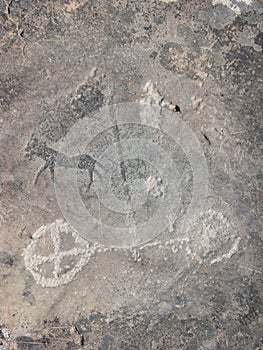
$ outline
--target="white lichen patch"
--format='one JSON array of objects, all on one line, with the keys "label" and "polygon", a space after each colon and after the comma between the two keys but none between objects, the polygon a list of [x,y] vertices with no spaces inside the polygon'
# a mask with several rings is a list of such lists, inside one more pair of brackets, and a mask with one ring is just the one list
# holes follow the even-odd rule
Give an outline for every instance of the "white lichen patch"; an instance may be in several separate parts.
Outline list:
[{"label": "white lichen patch", "polygon": [[236,15],[240,15],[242,11],[241,10],[241,5],[245,4],[245,5],[249,6],[252,5],[253,1],[254,0],[213,0],[212,4],[215,5],[223,5],[227,7],[233,11],[234,11]]},{"label": "white lichen patch", "polygon": [[[173,112],[176,110],[176,105],[170,102],[166,101],[164,96],[162,96],[158,89],[156,82],[149,80],[143,87],[143,95],[140,101],[141,107],[141,112],[140,114],[142,122],[156,128],[161,128],[162,110],[164,108]],[[155,109],[151,108],[155,106]]]},{"label": "white lichen patch", "polygon": [[240,30],[238,33],[237,41],[238,41],[240,45],[245,46],[249,46],[253,47],[255,51],[262,51],[261,46],[255,43],[255,37],[257,36],[258,32],[258,30],[254,27],[244,26],[244,27],[241,32]]},{"label": "white lichen patch", "polygon": [[[160,127],[161,110],[161,106],[160,105],[163,99],[157,88],[157,84],[149,80],[145,85],[143,88],[143,94],[144,92],[142,99],[140,100],[141,108],[141,112],[140,114],[142,122],[153,127],[158,128]],[[153,113],[153,109],[152,106],[156,107],[157,112],[159,109],[159,113]]]},{"label": "white lichen patch", "polygon": [[152,81],[150,79],[145,85],[143,88],[144,96],[142,100],[140,101],[143,103],[147,103],[147,104],[159,106],[163,98],[158,90],[157,85],[158,84]]},{"label": "white lichen patch", "polygon": [[161,197],[163,194],[163,190],[162,179],[159,177],[154,176],[150,176],[146,179],[145,183],[146,183],[147,192],[152,194],[155,197]]}]

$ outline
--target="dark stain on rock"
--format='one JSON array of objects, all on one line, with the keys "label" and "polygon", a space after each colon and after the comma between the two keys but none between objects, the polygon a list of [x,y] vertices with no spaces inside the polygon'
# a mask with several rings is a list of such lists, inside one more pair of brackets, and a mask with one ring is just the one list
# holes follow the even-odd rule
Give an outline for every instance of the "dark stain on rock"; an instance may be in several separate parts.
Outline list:
[{"label": "dark stain on rock", "polygon": [[1,79],[0,80],[0,105],[4,110],[8,110],[10,105],[15,101],[17,100],[20,95],[22,90],[23,90],[21,80],[19,81],[18,77],[14,75],[6,76],[6,77],[2,75]]},{"label": "dark stain on rock", "polygon": [[91,113],[97,111],[103,104],[104,99],[104,95],[102,93],[97,87],[92,85],[93,84],[85,83],[78,88],[75,96],[72,101],[72,108],[79,113],[82,117],[87,116]]},{"label": "dark stain on rock", "polygon": [[263,50],[263,33],[261,32],[259,33],[258,34],[255,38],[255,44],[256,44],[260,45]]},{"label": "dark stain on rock", "polygon": [[30,305],[34,305],[35,303],[35,298],[31,291],[29,290],[25,290],[22,295],[23,295],[23,296],[26,302],[27,301]]},{"label": "dark stain on rock", "polygon": [[256,51],[252,48],[248,47],[242,47],[237,49],[231,50],[226,56],[226,67],[231,63],[229,68],[226,68],[227,74],[227,79],[231,82],[235,84],[239,92],[240,96],[245,97],[249,97],[250,101],[253,99],[253,95],[260,93],[261,89],[261,85],[259,83],[263,68],[262,63],[262,53]]},{"label": "dark stain on rock", "polygon": [[208,74],[206,72],[212,70],[207,66],[211,67],[215,65],[213,56],[201,48],[197,42],[194,38],[188,40],[184,44],[173,42],[169,42],[165,43],[161,50],[159,54],[160,60],[160,64],[166,69],[175,73],[183,75],[189,78],[195,79],[201,77]]},{"label": "dark stain on rock", "polygon": [[52,105],[42,102],[40,107],[41,111],[41,116],[39,122],[40,125],[39,130],[41,134],[45,136],[48,140],[57,142],[60,138],[64,137],[72,126],[80,119],[84,117],[90,117],[92,114],[97,112],[103,105],[104,99],[104,95],[97,84],[85,83],[80,85],[74,95],[69,96],[67,100],[58,100]]},{"label": "dark stain on rock", "polygon": [[0,263],[9,267],[12,267],[14,264],[14,258],[8,253],[4,251],[0,251]]},{"label": "dark stain on rock", "polygon": [[34,339],[30,337],[26,336],[20,336],[15,339],[17,348],[19,350],[38,350],[47,349],[48,341],[49,340],[45,338],[39,339]]},{"label": "dark stain on rock", "polygon": [[160,62],[163,67],[168,70],[171,71],[179,73],[186,73],[189,67],[189,59],[187,53],[181,45],[174,42],[167,42],[169,43],[165,43],[160,53]]}]

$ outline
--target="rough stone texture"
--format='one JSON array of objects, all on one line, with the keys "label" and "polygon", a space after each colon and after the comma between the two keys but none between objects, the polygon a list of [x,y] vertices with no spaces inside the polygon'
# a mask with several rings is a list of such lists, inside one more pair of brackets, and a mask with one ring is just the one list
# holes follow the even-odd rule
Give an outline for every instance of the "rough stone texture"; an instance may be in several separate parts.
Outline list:
[{"label": "rough stone texture", "polygon": [[[0,197],[0,349],[36,350],[45,349],[160,349],[255,350],[263,349],[262,328],[262,63],[262,1],[242,1],[166,0],[59,1],[0,0],[0,176],[1,180]],[[161,98],[192,128],[204,149],[209,169],[209,192],[207,208],[185,236],[172,227],[162,234],[157,242],[141,248],[103,251],[100,247],[93,247],[94,256],[70,283],[47,288],[37,283],[25,265],[23,253],[35,240],[34,233],[41,227],[61,219],[62,215],[57,204],[53,184],[47,171],[43,173],[37,186],[33,186],[34,177],[42,161],[38,158],[32,161],[25,157],[25,146],[33,133],[52,148],[57,149],[60,141],[77,121],[85,117],[92,118],[98,109],[108,104],[113,94],[114,102],[140,101],[145,93],[143,87],[151,80],[158,88],[157,98]],[[49,255],[54,247],[45,235],[39,242],[43,252]],[[53,267],[46,263],[42,270],[52,274]],[[67,240],[63,249],[72,244]],[[75,261],[66,261],[66,267]]]}]

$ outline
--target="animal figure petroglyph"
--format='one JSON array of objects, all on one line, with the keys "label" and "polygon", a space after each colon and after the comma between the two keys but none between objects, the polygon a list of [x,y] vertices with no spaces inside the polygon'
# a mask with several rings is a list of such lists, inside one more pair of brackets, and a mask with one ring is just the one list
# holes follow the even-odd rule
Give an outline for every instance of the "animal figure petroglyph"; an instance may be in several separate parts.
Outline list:
[{"label": "animal figure petroglyph", "polygon": [[91,156],[87,154],[81,154],[72,156],[68,156],[63,154],[56,150],[47,146],[46,143],[41,141],[33,135],[32,136],[25,148],[26,155],[30,160],[34,157],[38,157],[45,161],[45,162],[39,169],[35,177],[34,185],[36,185],[42,173],[47,169],[49,169],[51,176],[52,181],[54,181],[54,172],[55,166],[61,167],[65,167],[76,168],[82,170],[88,170],[90,178],[90,182],[89,187],[93,184],[93,175],[95,171],[96,164],[102,168],[104,167]]}]

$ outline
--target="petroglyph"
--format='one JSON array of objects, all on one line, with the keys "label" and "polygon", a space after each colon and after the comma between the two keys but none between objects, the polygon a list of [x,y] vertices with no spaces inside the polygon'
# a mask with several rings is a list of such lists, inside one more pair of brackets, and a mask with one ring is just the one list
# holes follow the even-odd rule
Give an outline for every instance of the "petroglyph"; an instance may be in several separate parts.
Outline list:
[{"label": "petroglyph", "polygon": [[[33,234],[32,241],[24,253],[25,266],[32,274],[37,283],[45,287],[57,287],[63,284],[70,283],[96,253],[104,253],[113,249],[97,244],[92,244],[81,238],[77,232],[68,224],[64,220],[60,219],[52,223],[41,227]],[[212,264],[219,263],[231,258],[238,251],[238,247],[241,239],[237,234],[237,230],[227,219],[222,213],[210,209],[200,215],[197,220],[190,225],[184,237],[177,237],[166,241],[158,240],[154,240],[137,248],[118,248],[129,250],[136,261],[141,258],[140,251],[151,248],[158,249],[171,249],[174,254],[182,251],[189,263],[193,262],[201,264],[205,262]]]},{"label": "petroglyph", "polygon": [[[36,282],[44,287],[54,287],[71,282],[82,268],[96,252],[104,252],[109,249],[96,244],[92,245],[80,237],[76,230],[75,230],[63,220],[59,219],[52,223],[45,226],[42,226],[33,234],[32,241],[25,251],[24,254],[25,267],[31,272]],[[72,242],[72,246],[62,247],[70,241]]]}]

